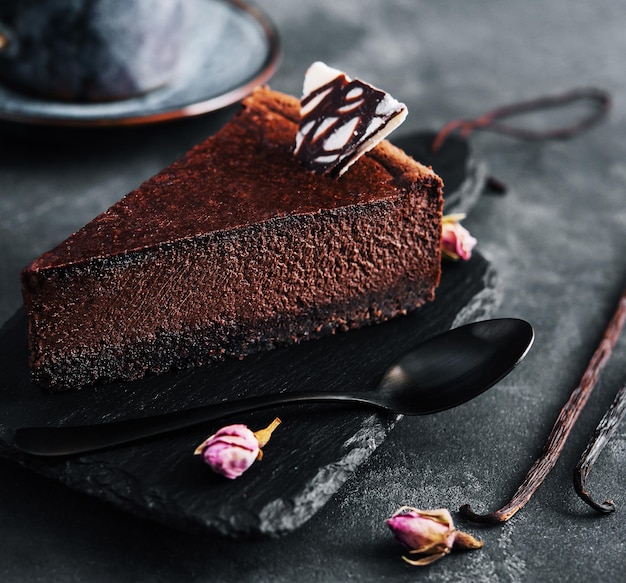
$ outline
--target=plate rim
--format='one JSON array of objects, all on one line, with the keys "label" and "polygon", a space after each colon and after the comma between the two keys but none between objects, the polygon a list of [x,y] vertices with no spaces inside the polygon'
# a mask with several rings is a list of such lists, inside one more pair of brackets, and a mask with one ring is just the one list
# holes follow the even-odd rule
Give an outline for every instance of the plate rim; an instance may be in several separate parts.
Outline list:
[{"label": "plate rim", "polygon": [[250,94],[254,88],[268,81],[277,70],[281,56],[281,48],[279,34],[274,24],[264,11],[242,0],[216,0],[229,5],[253,18],[260,26],[268,44],[268,52],[264,63],[249,80],[219,95],[190,103],[185,103],[162,110],[149,113],[131,112],[117,116],[107,117],[96,116],[79,118],[68,116],[51,116],[43,114],[30,114],[3,110],[0,103],[0,121],[39,126],[75,128],[118,127],[155,124],[182,119],[197,117],[223,109],[240,101]]}]

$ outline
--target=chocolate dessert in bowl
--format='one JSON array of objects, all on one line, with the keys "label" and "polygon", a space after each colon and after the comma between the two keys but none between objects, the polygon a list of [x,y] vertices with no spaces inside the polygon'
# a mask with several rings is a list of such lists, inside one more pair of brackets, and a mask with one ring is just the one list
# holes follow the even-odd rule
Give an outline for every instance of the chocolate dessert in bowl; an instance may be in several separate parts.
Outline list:
[{"label": "chocolate dessert in bowl", "polygon": [[45,0],[1,0],[0,5],[0,82],[25,95],[41,99],[79,103],[95,103],[127,99],[153,91],[170,83],[178,71],[186,35],[189,9],[185,0]]}]

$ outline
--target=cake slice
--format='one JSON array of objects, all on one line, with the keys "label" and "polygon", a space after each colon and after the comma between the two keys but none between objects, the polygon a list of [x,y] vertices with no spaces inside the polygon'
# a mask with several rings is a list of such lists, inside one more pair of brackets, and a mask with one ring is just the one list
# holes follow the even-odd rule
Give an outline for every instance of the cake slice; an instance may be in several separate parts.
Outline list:
[{"label": "cake slice", "polygon": [[432,299],[440,277],[441,181],[434,173],[385,141],[359,159],[342,178],[315,174],[301,164],[293,153],[300,117],[300,100],[260,87],[244,101],[241,111],[218,133],[197,146],[22,271],[22,289],[28,325],[31,370],[35,382],[59,391],[97,382],[131,378],[247,354],[381,321],[409,311]]}]

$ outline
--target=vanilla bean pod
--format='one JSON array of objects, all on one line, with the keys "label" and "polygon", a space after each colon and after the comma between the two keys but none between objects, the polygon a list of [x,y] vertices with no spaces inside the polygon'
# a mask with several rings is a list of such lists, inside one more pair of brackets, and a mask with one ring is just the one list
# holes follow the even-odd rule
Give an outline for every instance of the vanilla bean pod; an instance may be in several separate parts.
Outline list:
[{"label": "vanilla bean pod", "polygon": [[598,425],[594,435],[582,455],[574,471],[573,481],[576,492],[588,505],[599,512],[608,513],[615,511],[615,505],[613,501],[608,499],[601,503],[596,502],[586,490],[586,479],[593,465],[608,442],[616,431],[619,424],[626,414],[626,384],[619,390],[613,402]]},{"label": "vanilla bean pod", "polygon": [[[605,118],[612,104],[612,99],[609,93],[601,89],[589,87],[575,89],[559,95],[541,97],[500,107],[486,113],[474,119],[460,119],[451,121],[443,127],[433,142],[432,149],[435,153],[449,135],[457,131],[466,138],[474,131],[478,130],[489,131],[524,140],[550,140],[569,139],[594,126]],[[502,122],[504,119],[534,112],[562,107],[580,101],[586,101],[594,106],[590,113],[584,118],[569,126],[538,130],[528,129],[512,126]]]},{"label": "vanilla bean pod", "polygon": [[548,437],[541,455],[533,464],[522,483],[508,504],[498,510],[488,514],[483,515],[475,514],[469,505],[463,505],[460,509],[461,514],[468,518],[477,522],[490,523],[501,523],[507,521],[525,505],[547,476],[556,463],[564,447],[566,440],[597,382],[600,373],[610,356],[626,319],[626,289],[624,289],[617,307],[605,331],[601,341],[593,355],[579,383],[562,409]]}]

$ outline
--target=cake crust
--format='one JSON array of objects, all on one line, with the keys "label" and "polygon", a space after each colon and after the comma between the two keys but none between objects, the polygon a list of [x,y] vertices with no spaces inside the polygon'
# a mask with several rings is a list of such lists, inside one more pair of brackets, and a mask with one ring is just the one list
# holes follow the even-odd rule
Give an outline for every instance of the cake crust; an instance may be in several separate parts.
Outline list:
[{"label": "cake crust", "polygon": [[432,299],[440,277],[441,179],[386,141],[361,158],[342,178],[318,176],[303,168],[292,154],[299,117],[298,99],[260,87],[243,104],[241,112],[214,136],[203,142],[54,248],[37,259],[22,272],[22,285],[29,329],[31,368],[35,382],[56,389],[76,388],[93,382],[127,379],[254,352],[376,322],[404,313]]}]

